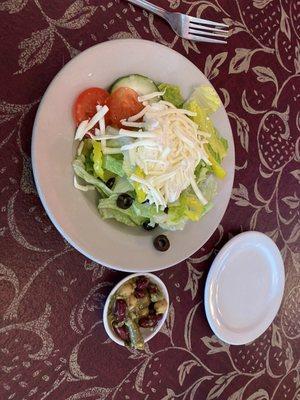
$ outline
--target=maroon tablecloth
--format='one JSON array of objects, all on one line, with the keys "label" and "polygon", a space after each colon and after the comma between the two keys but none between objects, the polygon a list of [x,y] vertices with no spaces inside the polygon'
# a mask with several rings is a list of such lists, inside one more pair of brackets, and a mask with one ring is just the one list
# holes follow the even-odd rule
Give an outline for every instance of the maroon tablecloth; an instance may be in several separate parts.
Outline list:
[{"label": "maroon tablecloth", "polygon": [[[300,72],[299,0],[164,0],[155,2],[167,8],[234,24],[228,46],[190,43],[177,37],[163,21],[120,0],[0,0],[0,7],[0,312],[0,400],[87,399],[183,399],[278,400],[299,398],[300,314],[299,184]],[[40,203],[31,177],[30,148],[33,121],[41,97],[54,76],[71,57],[98,42],[129,37],[150,39],[174,48],[194,62],[215,85],[224,102],[232,125],[236,149],[236,175],[231,203],[219,227],[209,242],[192,257],[179,265],[158,274],[168,286],[171,298],[170,312],[164,329],[152,340],[144,353],[136,353],[120,347],[108,340],[102,325],[101,313],[106,296],[111,288],[123,275],[100,266],[86,259],[66,243],[49,221]],[[247,346],[229,346],[222,343],[212,334],[205,317],[203,303],[203,289],[207,272],[214,256],[227,240],[237,233],[248,230],[258,230],[266,233],[277,243],[285,260],[286,284],[284,300],[277,318],[264,335]]]}]

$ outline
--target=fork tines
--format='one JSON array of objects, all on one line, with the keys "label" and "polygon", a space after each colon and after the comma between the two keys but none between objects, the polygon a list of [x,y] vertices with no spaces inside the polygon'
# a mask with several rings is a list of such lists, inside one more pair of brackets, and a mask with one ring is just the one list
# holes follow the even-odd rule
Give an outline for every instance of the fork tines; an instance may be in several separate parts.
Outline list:
[{"label": "fork tines", "polygon": [[228,30],[229,26],[225,24],[199,18],[189,17],[189,21],[188,32],[191,40],[202,41],[216,43],[226,43],[226,39],[228,38],[229,32]]}]

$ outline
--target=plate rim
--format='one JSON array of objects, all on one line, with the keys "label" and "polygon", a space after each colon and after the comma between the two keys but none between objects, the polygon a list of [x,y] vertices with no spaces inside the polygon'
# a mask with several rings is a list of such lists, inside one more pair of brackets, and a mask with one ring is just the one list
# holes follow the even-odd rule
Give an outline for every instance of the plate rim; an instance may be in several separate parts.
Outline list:
[{"label": "plate rim", "polygon": [[[212,263],[206,280],[204,292],[204,305],[206,317],[210,327],[216,336],[222,341],[231,345],[242,345],[250,343],[255,340],[265,332],[272,323],[278,312],[282,303],[284,293],[285,281],[285,271],[283,258],[277,245],[271,238],[262,232],[256,231],[246,231],[235,236],[226,243],[219,252]],[[248,333],[243,336],[239,339],[230,339],[227,334],[222,335],[222,329],[216,324],[211,312],[211,305],[209,299],[211,283],[216,278],[219,271],[220,260],[224,254],[230,247],[235,246],[235,242],[242,240],[246,241],[250,237],[260,237],[269,242],[271,246],[279,256],[280,263],[277,266],[277,272],[279,271],[281,278],[278,285],[280,290],[277,296],[277,302],[272,313],[271,317],[264,318],[262,326],[254,328]]]},{"label": "plate rim", "polygon": [[[172,262],[166,261],[162,261],[161,265],[154,268],[152,265],[146,267],[142,270],[133,269],[119,264],[114,265],[98,258],[85,249],[80,246],[80,244],[73,240],[71,236],[66,232],[56,218],[54,213],[49,208],[46,197],[43,192],[38,171],[35,148],[38,134],[38,126],[39,117],[42,111],[48,92],[54,83],[63,75],[65,70],[71,66],[79,58],[90,52],[94,51],[95,48],[108,45],[113,42],[131,43],[134,42],[144,42],[154,47],[159,47],[176,54],[176,56],[184,60],[184,62],[188,63],[198,70],[198,72],[204,76],[211,86],[213,86],[201,70],[191,61],[183,55],[172,48],[150,40],[129,38],[127,39],[118,39],[105,41],[94,45],[86,49],[80,53],[63,66],[54,77],[49,84],[41,100],[36,114],[32,131],[31,152],[31,156],[34,180],[40,199],[52,223],[62,236],[69,244],[86,257],[109,268],[120,271],[136,273],[139,272],[154,272],[169,268],[182,262],[197,251],[200,247],[196,248],[192,253],[187,256],[185,254],[178,258],[175,264]],[[232,191],[235,174],[235,147],[232,129],[226,109],[222,103],[230,129],[230,133],[232,137],[232,147],[233,165],[232,178],[231,182],[228,182]],[[224,211],[219,223],[220,223],[225,214],[230,200],[230,195],[225,203],[224,201]],[[206,241],[210,240],[208,237]]]}]

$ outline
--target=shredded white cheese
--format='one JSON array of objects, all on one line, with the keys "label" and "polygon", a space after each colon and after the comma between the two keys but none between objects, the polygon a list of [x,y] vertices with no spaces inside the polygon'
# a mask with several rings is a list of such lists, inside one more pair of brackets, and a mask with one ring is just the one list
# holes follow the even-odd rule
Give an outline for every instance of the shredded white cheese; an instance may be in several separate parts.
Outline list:
[{"label": "shredded white cheese", "polygon": [[86,129],[88,125],[88,120],[85,120],[80,123],[76,131],[75,138],[75,140],[82,140],[86,132]]},{"label": "shredded white cheese", "polygon": [[137,114],[134,116],[128,118],[128,121],[133,122],[137,121],[143,117],[150,107],[148,104],[147,106]]},{"label": "shredded white cheese", "polygon": [[[79,126],[75,136],[75,140],[80,140],[87,134],[94,140],[101,141],[103,154],[118,154],[128,151],[128,159],[132,167],[139,167],[143,173],[143,177],[133,174],[129,179],[133,182],[139,183],[146,194],[150,204],[155,204],[157,208],[165,208],[168,204],[176,201],[184,190],[191,186],[200,202],[205,205],[207,201],[201,192],[195,180],[194,171],[201,160],[210,164],[205,148],[209,134],[199,130],[197,125],[188,117],[197,115],[187,110],[177,108],[172,104],[163,100],[150,104],[146,102],[163,94],[163,92],[156,92],[148,95],[139,97],[139,101],[145,105],[144,109],[136,115],[122,121],[124,127],[139,129],[139,131],[122,128],[114,134],[105,130],[105,121],[104,117],[108,110],[107,106],[97,106],[97,112],[90,121],[83,121]],[[119,148],[110,148],[106,146],[106,140],[125,137],[136,139],[131,143],[124,145]],[[74,186],[81,190],[86,191],[92,189],[89,185],[81,186],[74,177]],[[99,123],[99,129],[95,127],[95,135],[89,131]],[[83,144],[80,144],[77,154],[81,154]]]},{"label": "shredded white cheese", "polygon": [[191,180],[191,185],[195,193],[200,201],[205,205],[208,203],[206,199],[205,199],[198,186],[195,180],[194,175],[193,178]]},{"label": "shredded white cheese", "polygon": [[158,147],[159,145],[156,141],[152,140],[138,140],[130,144],[122,146],[121,149],[123,151],[136,148],[141,148],[148,147],[150,148],[154,147]]},{"label": "shredded white cheese", "polygon": [[84,142],[82,141],[78,147],[77,151],[77,155],[80,156],[82,152],[84,146]]},{"label": "shredded white cheese", "polygon": [[135,132],[137,131],[132,131],[121,129],[120,128],[119,135],[119,136],[123,136],[135,138],[153,138],[157,136],[154,133],[145,131],[141,131]]},{"label": "shredded white cheese", "polygon": [[107,147],[103,148],[102,146],[102,150],[103,154],[107,154],[105,155],[112,154],[121,154],[122,152],[123,151],[119,148],[111,148]]},{"label": "shredded white cheese", "polygon": [[[119,130],[120,136],[136,137],[136,141],[128,145],[120,147],[122,151],[129,150],[129,159],[132,166],[138,166],[143,172],[145,176],[143,179],[134,175],[129,179],[140,183],[149,201],[155,203],[157,207],[164,207],[169,203],[176,201],[184,190],[191,185],[200,202],[205,205],[207,201],[202,194],[194,179],[194,171],[201,159],[210,165],[204,146],[207,141],[207,133],[199,131],[198,126],[187,116],[195,116],[195,113],[182,109],[178,109],[172,104],[165,101],[160,101],[147,106],[137,115],[128,119],[128,124],[143,119],[139,124],[144,124],[148,131],[135,132],[124,129]],[[150,133],[148,141],[145,137]]]},{"label": "shredded white cheese", "polygon": [[142,103],[153,99],[157,97],[160,97],[164,95],[166,90],[162,91],[164,92],[157,92],[151,93],[147,95],[141,96],[138,97],[138,101]]},{"label": "shredded white cheese", "polygon": [[121,122],[123,126],[127,127],[138,128],[146,128],[146,124],[143,122],[132,122],[124,120],[121,121]]},{"label": "shredded white cheese", "polygon": [[109,110],[107,106],[106,105],[104,106],[96,106],[100,108],[98,109],[97,107],[97,111],[96,113],[90,120],[82,121],[78,127],[75,136],[75,140],[82,140],[85,135],[86,134],[98,123],[103,119],[106,114]]}]

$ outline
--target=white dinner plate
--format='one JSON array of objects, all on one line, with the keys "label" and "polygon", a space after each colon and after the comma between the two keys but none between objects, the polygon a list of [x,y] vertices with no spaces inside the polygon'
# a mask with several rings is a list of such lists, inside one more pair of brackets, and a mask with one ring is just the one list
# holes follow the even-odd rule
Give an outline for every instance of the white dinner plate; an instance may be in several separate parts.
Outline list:
[{"label": "white dinner plate", "polygon": [[282,300],[284,289],[285,278],[283,261],[280,253],[275,243],[265,234],[258,232],[246,232],[236,236],[223,247],[216,257],[209,272],[205,288],[205,309],[208,321],[215,334],[226,343],[238,345],[249,343],[261,335],[268,327],[276,316]]},{"label": "white dinner plate", "polygon": [[159,44],[142,40],[124,39],[102,43],[88,49],[69,62],[58,74],[51,83],[42,100],[37,114],[33,130],[32,151],[33,171],[38,192],[42,202],[52,222],[68,242],[87,257],[106,266],[125,271],[136,272],[156,271],[169,267],[185,259],[200,248],[214,232],[221,220],[229,202],[234,176],[234,146],[230,124],[223,105],[213,116],[214,123],[222,135],[229,141],[229,152],[223,163],[228,175],[225,180],[219,181],[218,194],[214,201],[215,207],[197,223],[189,223],[184,231],[167,233],[172,247],[165,254],[154,250],[152,241],[157,232],[148,233],[139,228],[130,228],[116,222],[102,220],[97,212],[96,199],[90,194],[80,192],[73,187],[73,177],[72,162],[76,148],[74,141],[75,125],[72,116],[72,107],[75,99],[82,90],[95,86],[107,88],[119,77],[135,73],[150,77],[156,81],[167,82],[181,86],[184,97],[188,97],[194,86],[210,83],[194,64],[175,51]]}]

